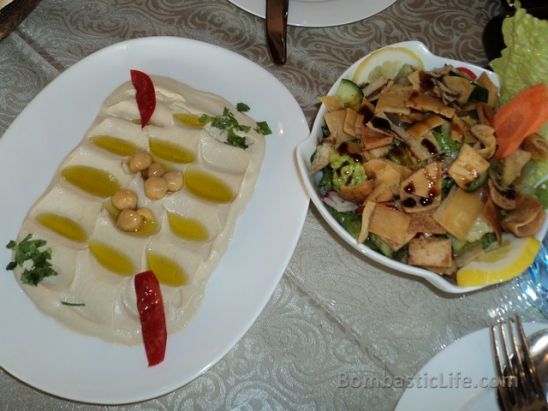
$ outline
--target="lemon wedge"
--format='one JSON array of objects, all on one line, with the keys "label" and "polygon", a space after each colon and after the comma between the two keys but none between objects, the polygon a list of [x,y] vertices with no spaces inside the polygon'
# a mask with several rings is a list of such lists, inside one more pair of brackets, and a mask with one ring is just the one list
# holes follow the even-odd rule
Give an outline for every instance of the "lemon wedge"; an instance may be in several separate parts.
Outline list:
[{"label": "lemon wedge", "polygon": [[361,62],[356,69],[353,76],[353,81],[360,86],[373,81],[380,75],[388,79],[396,77],[403,65],[408,64],[422,70],[424,69],[424,64],[422,58],[410,50],[402,47],[386,47],[372,53]]},{"label": "lemon wedge", "polygon": [[540,243],[535,237],[519,238],[515,238],[509,235],[503,237],[503,243],[500,247],[485,253],[479,259],[468,264],[457,271],[457,285],[462,287],[471,286],[478,286],[496,283],[506,281],[523,273],[533,262],[537,253],[540,248]]}]

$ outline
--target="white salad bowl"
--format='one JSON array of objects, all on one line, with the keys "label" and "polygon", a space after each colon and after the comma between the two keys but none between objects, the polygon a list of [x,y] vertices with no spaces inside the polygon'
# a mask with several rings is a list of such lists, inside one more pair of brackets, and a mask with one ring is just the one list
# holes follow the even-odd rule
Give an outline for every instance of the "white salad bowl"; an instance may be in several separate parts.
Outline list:
[{"label": "white salad bowl", "polygon": [[[296,152],[298,166],[306,189],[319,212],[332,229],[348,244],[356,250],[375,261],[394,270],[424,279],[442,291],[453,294],[461,294],[478,290],[488,286],[461,287],[454,284],[442,276],[431,271],[399,262],[383,255],[363,244],[358,244],[355,238],[350,235],[334,218],[325,206],[318,193],[317,184],[320,178],[319,174],[311,175],[310,170],[310,159],[316,148],[318,141],[322,134],[323,119],[327,108],[322,104],[316,117],[309,137],[298,145]],[[416,41],[407,41],[393,44],[386,47],[395,47],[407,49],[421,58],[425,69],[429,70],[441,67],[445,65],[451,65],[468,69],[478,76],[484,71],[498,87],[499,83],[496,74],[480,67],[464,62],[438,56],[431,53],[423,43]],[[368,58],[373,52],[358,60],[347,69],[332,86],[327,94],[331,96],[335,94],[342,79],[351,79],[361,62]],[[548,230],[548,219],[535,237],[541,242]]]}]

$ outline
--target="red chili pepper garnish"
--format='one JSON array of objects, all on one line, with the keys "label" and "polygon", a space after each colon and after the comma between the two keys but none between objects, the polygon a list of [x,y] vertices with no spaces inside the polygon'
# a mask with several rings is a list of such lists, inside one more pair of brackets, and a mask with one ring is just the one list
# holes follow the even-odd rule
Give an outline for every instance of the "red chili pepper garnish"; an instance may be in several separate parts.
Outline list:
[{"label": "red chili pepper garnish", "polygon": [[473,72],[469,69],[465,67],[458,67],[457,70],[462,73],[469,77],[471,80],[475,80],[477,77],[474,72]]},{"label": "red chili pepper garnish", "polygon": [[163,301],[160,286],[155,274],[151,271],[147,271],[135,275],[134,283],[137,300],[137,306],[141,323],[142,335],[149,366],[153,366],[161,363],[164,359],[167,341],[167,333]]},{"label": "red chili pepper garnish", "polygon": [[152,80],[146,73],[136,70],[130,70],[132,83],[136,91],[136,98],[141,120],[141,126],[144,127],[148,124],[156,108],[156,96],[154,86]]}]

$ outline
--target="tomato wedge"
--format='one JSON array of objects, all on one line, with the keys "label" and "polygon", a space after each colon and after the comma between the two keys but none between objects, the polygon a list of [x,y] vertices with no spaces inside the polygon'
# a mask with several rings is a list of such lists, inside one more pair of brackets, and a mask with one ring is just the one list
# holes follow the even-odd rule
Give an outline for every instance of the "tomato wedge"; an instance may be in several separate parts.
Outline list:
[{"label": "tomato wedge", "polygon": [[156,97],[154,85],[150,77],[144,72],[137,70],[130,70],[132,83],[136,91],[136,99],[140,116],[142,129],[148,124],[155,110],[156,104]]},{"label": "tomato wedge", "polygon": [[462,73],[469,77],[469,79],[474,80],[477,78],[477,77],[474,72],[469,69],[465,67],[457,67],[457,70]]},{"label": "tomato wedge", "polygon": [[146,271],[136,275],[134,279],[134,283],[137,300],[137,306],[140,318],[142,335],[149,367],[154,366],[160,363],[164,360],[167,342],[167,332],[163,301],[160,286],[155,274],[151,271]]},{"label": "tomato wedge", "polygon": [[511,101],[500,108],[495,115],[493,121],[498,147],[495,158],[499,159],[507,157],[515,151],[528,136],[539,131],[548,120],[548,85],[542,83],[523,90],[513,97]]}]

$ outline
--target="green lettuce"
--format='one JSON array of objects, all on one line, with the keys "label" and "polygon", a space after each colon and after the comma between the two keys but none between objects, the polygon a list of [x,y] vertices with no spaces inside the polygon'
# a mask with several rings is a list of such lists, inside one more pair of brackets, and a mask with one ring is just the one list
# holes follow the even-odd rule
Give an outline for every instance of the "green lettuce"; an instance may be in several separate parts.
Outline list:
[{"label": "green lettuce", "polygon": [[523,89],[541,83],[548,83],[548,21],[539,19],[529,14],[516,2],[517,9],[514,15],[503,21],[502,30],[506,48],[502,50],[501,57],[492,61],[490,65],[498,76],[501,84],[501,102],[506,103],[516,94]]},{"label": "green lettuce", "polygon": [[[542,83],[548,83],[548,21],[539,19],[529,14],[516,1],[516,11],[514,15],[505,19],[502,26],[503,37],[506,47],[501,53],[501,57],[492,61],[490,65],[498,76],[500,83],[501,102],[505,103],[511,100],[513,96],[523,89]],[[548,162],[530,161],[523,170],[517,189],[538,199],[547,209],[548,205]],[[539,132],[544,138],[548,138],[548,124]]]},{"label": "green lettuce", "polygon": [[534,197],[543,204],[544,208],[548,208],[548,161],[530,161],[524,168],[523,172],[517,187],[519,191]]}]

